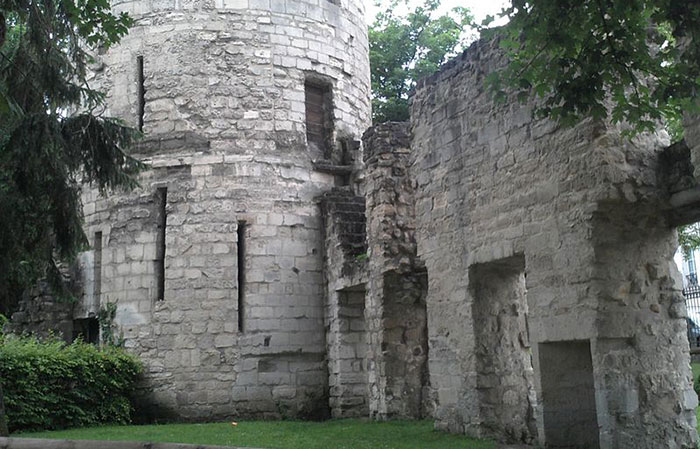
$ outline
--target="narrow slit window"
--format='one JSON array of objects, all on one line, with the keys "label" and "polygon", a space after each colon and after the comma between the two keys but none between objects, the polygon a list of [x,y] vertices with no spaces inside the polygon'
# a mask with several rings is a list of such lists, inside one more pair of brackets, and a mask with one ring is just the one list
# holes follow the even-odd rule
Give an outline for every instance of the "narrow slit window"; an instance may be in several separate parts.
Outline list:
[{"label": "narrow slit window", "polygon": [[315,149],[324,153],[328,152],[330,145],[330,140],[333,127],[332,110],[331,86],[307,81],[305,85],[305,102],[307,143]]},{"label": "narrow slit window", "polygon": [[166,242],[166,234],[167,212],[166,208],[167,202],[167,187],[157,188],[157,199],[158,205],[156,251],[155,270],[157,290],[156,300],[163,300],[165,291],[165,264]]},{"label": "narrow slit window", "polygon": [[143,56],[137,56],[137,78],[138,100],[138,130],[142,132],[144,127],[145,99],[145,92],[144,69],[144,61]]},{"label": "narrow slit window", "polygon": [[102,232],[95,232],[94,237],[94,261],[93,265],[94,273],[93,271],[94,283],[94,294],[95,300],[99,302],[101,294],[101,281],[102,259]]},{"label": "narrow slit window", "polygon": [[247,225],[245,221],[239,221],[237,231],[237,270],[238,292],[237,302],[238,308],[238,326],[239,332],[244,332],[245,294],[245,243],[246,229]]}]

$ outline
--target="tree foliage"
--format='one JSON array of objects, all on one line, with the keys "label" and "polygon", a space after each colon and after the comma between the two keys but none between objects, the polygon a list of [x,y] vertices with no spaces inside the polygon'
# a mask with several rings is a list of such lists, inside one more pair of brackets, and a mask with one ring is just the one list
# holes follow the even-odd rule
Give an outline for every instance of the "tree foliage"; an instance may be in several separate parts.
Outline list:
[{"label": "tree foliage", "polygon": [[464,28],[472,24],[472,17],[468,10],[462,7],[454,8],[451,14],[434,17],[441,0],[427,0],[421,5],[404,15],[397,15],[394,11],[402,5],[408,5],[408,0],[389,0],[380,5],[384,12],[379,13],[369,30],[371,82],[372,92],[373,123],[407,120],[409,116],[408,95],[417,80],[434,72],[465,43]]},{"label": "tree foliage", "polygon": [[90,58],[86,48],[107,47],[117,42],[127,31],[132,19],[125,15],[117,16],[110,13],[108,0],[0,0],[0,154],[0,209],[3,215],[0,225],[0,312],[6,312],[17,300],[20,292],[40,277],[49,276],[55,286],[60,285],[55,259],[69,260],[87,243],[81,226],[80,182],[94,183],[101,191],[122,186],[129,187],[135,185],[134,175],[142,165],[124,152],[138,134],[114,119],[101,116],[102,95],[87,84],[86,71]]},{"label": "tree foliage", "polygon": [[697,108],[696,99],[700,82],[700,2],[680,0],[512,0],[510,7],[503,12],[511,21],[497,32],[503,36],[501,44],[512,61],[506,70],[491,75],[489,81],[499,96],[504,97],[506,88],[514,86],[522,100],[533,92],[544,100],[539,113],[559,120],[565,124],[574,124],[583,116],[629,123],[632,133],[654,130],[661,119],[671,122],[671,131],[679,132],[679,118],[683,112]]},{"label": "tree foliage", "polygon": [[693,224],[680,226],[678,229],[678,237],[679,245],[683,254],[684,259],[688,260],[693,250],[700,247],[700,223],[695,223]]}]

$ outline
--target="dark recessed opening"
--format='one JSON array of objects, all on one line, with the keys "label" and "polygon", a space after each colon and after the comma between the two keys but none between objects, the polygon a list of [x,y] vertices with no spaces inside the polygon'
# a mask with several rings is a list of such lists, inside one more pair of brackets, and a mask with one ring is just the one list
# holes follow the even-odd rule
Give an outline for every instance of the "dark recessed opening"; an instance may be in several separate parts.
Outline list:
[{"label": "dark recessed opening", "polygon": [[72,342],[80,338],[85,342],[95,345],[99,343],[99,323],[97,317],[88,317],[90,318],[75,319],[73,322],[73,329]]},{"label": "dark recessed opening", "polygon": [[155,272],[156,278],[156,300],[164,300],[165,286],[165,260],[166,248],[167,202],[167,187],[162,187],[157,189],[156,199],[157,203],[157,225],[156,248]]},{"label": "dark recessed opening", "polygon": [[93,243],[94,251],[93,271],[94,283],[94,296],[97,301],[99,301],[101,293],[101,280],[102,258],[102,232],[95,232],[94,237],[94,245]]},{"label": "dark recessed opening", "polygon": [[238,291],[238,295],[237,299],[238,303],[238,326],[239,332],[244,332],[245,328],[244,318],[245,312],[245,247],[246,223],[245,221],[238,221],[237,238],[237,271]]},{"label": "dark recessed opening", "polygon": [[331,138],[333,130],[332,97],[331,85],[307,80],[305,84],[305,100],[307,140],[312,155],[326,159],[330,159],[331,143]]},{"label": "dark recessed opening", "polygon": [[545,441],[548,447],[587,448],[599,448],[599,430],[595,398],[595,392],[590,344],[589,340],[542,343],[538,344],[541,378]]},{"label": "dark recessed opening", "polygon": [[144,67],[144,60],[143,56],[137,56],[137,83],[138,101],[137,105],[138,113],[138,130],[143,132],[144,124],[145,102],[145,90]]}]

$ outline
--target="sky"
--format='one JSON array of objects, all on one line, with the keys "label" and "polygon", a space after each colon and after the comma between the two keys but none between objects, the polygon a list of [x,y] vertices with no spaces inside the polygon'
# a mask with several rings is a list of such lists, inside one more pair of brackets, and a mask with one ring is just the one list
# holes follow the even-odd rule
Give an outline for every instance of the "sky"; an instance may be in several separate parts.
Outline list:
[{"label": "sky", "polygon": [[[476,23],[480,23],[489,14],[495,16],[499,13],[504,5],[509,4],[509,1],[499,0],[442,0],[441,6],[437,11],[439,15],[457,6],[463,6],[469,8],[476,19]],[[372,22],[379,9],[374,4],[376,0],[365,0],[367,11],[367,20],[368,24]],[[412,8],[423,3],[425,0],[409,0],[409,5]]]}]

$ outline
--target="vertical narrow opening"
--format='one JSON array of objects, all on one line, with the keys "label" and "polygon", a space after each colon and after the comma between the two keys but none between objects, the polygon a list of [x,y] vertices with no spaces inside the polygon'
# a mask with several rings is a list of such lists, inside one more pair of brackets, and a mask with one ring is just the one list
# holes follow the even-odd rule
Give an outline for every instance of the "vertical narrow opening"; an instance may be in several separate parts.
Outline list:
[{"label": "vertical narrow opening", "polygon": [[330,159],[331,139],[333,128],[332,105],[332,94],[330,84],[320,83],[312,80],[305,83],[305,104],[307,140],[311,153],[325,159]]},{"label": "vertical narrow opening", "polygon": [[137,56],[137,75],[138,97],[138,130],[142,132],[144,125],[145,97],[144,69],[144,61],[143,56]]},{"label": "vertical narrow opening", "polygon": [[94,237],[94,262],[93,266],[94,274],[93,272],[94,282],[94,294],[95,300],[99,303],[101,292],[101,279],[102,257],[102,232],[95,232]]},{"label": "vertical narrow opening", "polygon": [[239,332],[244,332],[245,328],[244,322],[245,302],[244,303],[245,295],[245,237],[247,224],[246,221],[239,221],[237,231],[237,269],[238,291],[237,303],[238,305],[238,326]]},{"label": "vertical narrow opening", "polygon": [[166,233],[167,213],[166,209],[167,201],[167,187],[162,187],[157,189],[158,212],[157,221],[158,219],[157,228],[156,255],[155,271],[157,286],[157,291],[156,300],[164,300],[165,284],[165,264],[166,242]]}]

